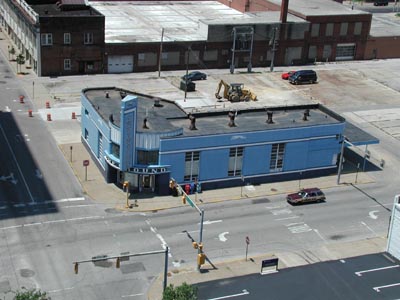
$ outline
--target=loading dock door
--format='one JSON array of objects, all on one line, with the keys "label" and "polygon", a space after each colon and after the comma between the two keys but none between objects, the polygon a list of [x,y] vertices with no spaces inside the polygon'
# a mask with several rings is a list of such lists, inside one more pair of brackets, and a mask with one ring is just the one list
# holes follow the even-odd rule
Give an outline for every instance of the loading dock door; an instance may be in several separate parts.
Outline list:
[{"label": "loading dock door", "polygon": [[354,43],[351,43],[347,44],[337,44],[336,51],[336,61],[353,60],[355,55],[356,46]]},{"label": "loading dock door", "polygon": [[131,55],[125,55],[123,56],[108,56],[108,73],[129,73],[133,72],[133,56]]},{"label": "loading dock door", "polygon": [[[400,260],[400,204],[394,204],[391,220],[390,228],[388,237],[387,248],[387,252],[391,254],[394,257]],[[397,200],[398,202],[398,197]]]}]

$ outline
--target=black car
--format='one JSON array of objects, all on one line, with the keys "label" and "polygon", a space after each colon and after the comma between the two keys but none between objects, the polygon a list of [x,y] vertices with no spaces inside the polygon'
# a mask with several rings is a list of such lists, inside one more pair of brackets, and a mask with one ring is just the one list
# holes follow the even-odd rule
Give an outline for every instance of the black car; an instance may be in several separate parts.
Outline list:
[{"label": "black car", "polygon": [[191,72],[186,75],[182,76],[182,79],[185,80],[187,75],[187,80],[194,81],[200,80],[204,80],[207,79],[207,74],[198,71],[195,71]]},{"label": "black car", "polygon": [[388,0],[377,0],[379,1],[374,1],[374,6],[386,6],[390,3],[389,2]]},{"label": "black car", "polygon": [[294,72],[288,79],[291,84],[311,83],[316,83],[317,79],[317,75],[315,71],[311,70],[302,70]]}]

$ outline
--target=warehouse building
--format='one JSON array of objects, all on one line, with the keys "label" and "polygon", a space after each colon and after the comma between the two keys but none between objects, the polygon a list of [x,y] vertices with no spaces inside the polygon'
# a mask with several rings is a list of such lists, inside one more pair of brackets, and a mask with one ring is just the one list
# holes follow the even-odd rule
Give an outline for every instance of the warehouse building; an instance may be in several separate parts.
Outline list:
[{"label": "warehouse building", "polygon": [[[252,184],[310,177],[336,172],[346,125],[345,119],[322,105],[316,104],[255,109],[229,110],[214,108],[198,108],[195,113],[188,113],[173,102],[112,87],[108,88],[90,88],[83,90],[81,95],[82,111],[82,139],[107,181],[121,186],[123,182],[128,181],[132,189],[139,192],[154,192],[158,194],[167,194],[171,177],[181,184],[191,183],[197,181],[206,189]],[[355,145],[378,142],[369,138],[356,139],[361,136],[355,127],[351,127],[352,133],[345,137]]]},{"label": "warehouse building", "polygon": [[[227,68],[232,72],[237,68],[268,67],[272,65],[295,65],[327,61],[356,60],[378,58],[397,57],[399,24],[392,19],[389,26],[385,20],[372,22],[372,14],[347,7],[334,1],[324,0],[278,0],[246,1],[240,0],[198,1],[111,1],[61,0],[2,0],[0,4],[0,25],[16,46],[16,52],[24,55],[27,63],[39,76],[55,76],[85,74],[142,72],[162,70]],[[378,30],[371,30],[371,25],[376,24]]]}]

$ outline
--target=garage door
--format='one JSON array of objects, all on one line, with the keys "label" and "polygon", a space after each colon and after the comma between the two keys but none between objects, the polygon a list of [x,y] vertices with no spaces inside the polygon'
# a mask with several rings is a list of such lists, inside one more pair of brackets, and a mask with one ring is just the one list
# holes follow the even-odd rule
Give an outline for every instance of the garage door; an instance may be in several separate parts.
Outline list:
[{"label": "garage door", "polygon": [[356,45],[353,43],[349,43],[351,44],[337,44],[336,51],[336,61],[351,60],[353,60],[355,55],[355,51]]},{"label": "garage door", "polygon": [[133,72],[133,56],[129,55],[124,55],[126,56],[108,56],[108,73],[128,73]]},{"label": "garage door", "polygon": [[400,204],[395,204],[393,209],[388,239],[387,248],[387,252],[391,254],[393,256],[400,260]]}]

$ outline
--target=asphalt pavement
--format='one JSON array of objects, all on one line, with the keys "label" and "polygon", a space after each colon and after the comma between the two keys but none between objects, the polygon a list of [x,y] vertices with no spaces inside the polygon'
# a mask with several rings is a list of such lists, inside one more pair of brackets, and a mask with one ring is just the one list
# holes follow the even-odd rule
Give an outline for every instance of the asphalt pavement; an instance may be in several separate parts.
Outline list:
[{"label": "asphalt pavement", "polygon": [[[127,194],[113,184],[107,184],[85,148],[80,141],[80,129],[79,116],[80,112],[75,104],[63,105],[64,109],[70,107],[64,111],[65,117],[58,123],[46,120],[48,127],[56,132],[57,126],[65,127],[68,131],[63,131],[66,136],[54,136],[64,156],[80,183],[85,194],[95,202],[111,206],[120,210],[135,212],[151,212],[179,207],[187,204],[182,203],[181,197],[145,195]],[[371,183],[373,179],[366,173],[361,172],[356,176],[352,167],[348,166],[342,175],[340,184],[337,184],[337,174],[316,178],[262,184],[255,186],[251,185],[215,190],[208,190],[190,196],[198,206],[205,206],[210,203],[225,201],[244,201],[248,199],[265,198],[272,195],[280,194],[284,198],[285,194],[296,191],[303,187],[318,187],[324,189],[352,184],[359,185]],[[279,257],[279,268],[284,268],[308,264],[308,262],[291,254],[283,251],[279,253],[267,253],[259,257],[249,257],[247,261],[243,260],[235,261],[226,261],[203,265],[200,272],[195,269],[170,269],[167,282],[177,285],[183,282],[193,283],[246,275],[260,272],[261,261],[270,257]],[[15,61],[10,61],[9,64],[20,79],[24,87],[25,101],[30,102],[33,108],[33,117],[47,117],[46,108],[48,101],[50,108],[58,106],[57,98],[50,90],[52,78],[38,78],[31,70],[22,66],[21,70],[18,75]],[[315,249],[312,254],[321,261],[336,259],[364,254],[375,253],[384,251],[386,243],[386,236],[373,239],[332,245],[326,247],[330,249]],[[149,291],[148,299],[161,299],[163,277],[161,273]],[[8,58],[8,47],[12,42],[0,31],[0,50]],[[89,159],[89,164],[86,168],[82,162]],[[73,111],[76,115],[76,119],[72,118]],[[26,111],[27,116],[30,111]]]}]

